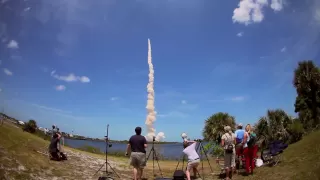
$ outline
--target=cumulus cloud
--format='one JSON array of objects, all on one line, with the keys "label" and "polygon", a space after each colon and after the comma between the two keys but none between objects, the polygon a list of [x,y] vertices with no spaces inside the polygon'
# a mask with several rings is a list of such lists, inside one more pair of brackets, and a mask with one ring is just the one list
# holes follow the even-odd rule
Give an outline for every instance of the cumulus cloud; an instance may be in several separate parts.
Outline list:
[{"label": "cumulus cloud", "polygon": [[6,75],[11,76],[13,75],[13,71],[12,73],[9,69],[4,68],[3,70]]},{"label": "cumulus cloud", "polygon": [[275,11],[281,11],[283,8],[283,0],[272,0],[271,3],[270,7]]},{"label": "cumulus cloud", "polygon": [[[269,5],[268,0],[241,0],[238,5],[238,9],[237,7],[233,12],[233,14],[232,19],[234,23],[238,23],[248,25],[252,23],[260,23],[264,18],[263,9]],[[279,11],[282,10],[283,6],[283,1],[281,0],[272,0],[270,7],[275,11]]]},{"label": "cumulus cloud", "polygon": [[284,47],[279,51],[284,52],[287,50],[286,47]]},{"label": "cumulus cloud", "polygon": [[77,82],[79,81],[83,83],[89,83],[90,81],[90,79],[86,76],[78,76],[72,73],[69,74],[65,76],[61,76],[56,74],[55,71],[52,71],[51,74],[51,76],[59,80],[60,80],[68,82]]},{"label": "cumulus cloud", "polygon": [[239,37],[242,37],[244,33],[242,32],[241,32],[237,33],[238,38]]},{"label": "cumulus cloud", "polygon": [[54,88],[58,91],[63,91],[67,88],[63,85],[59,85]]},{"label": "cumulus cloud", "polygon": [[19,47],[18,42],[14,40],[11,40],[7,45],[8,48],[13,49],[18,49]]}]

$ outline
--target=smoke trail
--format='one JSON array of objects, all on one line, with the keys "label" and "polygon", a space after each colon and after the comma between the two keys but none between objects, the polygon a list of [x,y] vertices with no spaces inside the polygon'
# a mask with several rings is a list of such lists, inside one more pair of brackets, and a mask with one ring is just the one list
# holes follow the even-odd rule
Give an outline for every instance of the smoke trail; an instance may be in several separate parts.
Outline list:
[{"label": "smoke trail", "polygon": [[[147,141],[152,141],[152,140],[155,135],[156,130],[154,129],[153,124],[154,123],[156,119],[156,115],[154,103],[155,98],[154,87],[154,71],[152,62],[151,49],[151,43],[149,38],[148,40],[148,55],[149,75],[149,82],[147,86],[147,90],[148,94],[147,99],[147,105],[146,107],[147,111],[147,115],[145,123],[147,127],[147,133],[146,137]],[[159,132],[157,136],[156,137],[156,141],[160,141],[165,138],[165,137],[163,132]]]}]

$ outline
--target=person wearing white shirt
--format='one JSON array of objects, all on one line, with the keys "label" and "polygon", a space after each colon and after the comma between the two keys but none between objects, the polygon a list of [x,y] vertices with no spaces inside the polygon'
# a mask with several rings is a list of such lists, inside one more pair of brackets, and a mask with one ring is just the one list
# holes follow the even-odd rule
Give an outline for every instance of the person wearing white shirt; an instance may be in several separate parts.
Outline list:
[{"label": "person wearing white shirt", "polygon": [[190,180],[190,170],[193,169],[194,177],[196,177],[198,171],[197,168],[198,167],[200,163],[200,159],[198,154],[196,150],[197,141],[189,141],[185,140],[183,143],[184,148],[183,152],[188,158],[188,162],[187,166],[186,173],[187,180]]}]

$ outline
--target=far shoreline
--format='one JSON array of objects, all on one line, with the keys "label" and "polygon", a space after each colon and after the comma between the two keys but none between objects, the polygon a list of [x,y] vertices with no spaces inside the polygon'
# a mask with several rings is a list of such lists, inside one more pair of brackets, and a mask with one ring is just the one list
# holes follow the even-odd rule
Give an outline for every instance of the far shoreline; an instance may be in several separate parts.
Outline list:
[{"label": "far shoreline", "polygon": [[[92,141],[99,142],[104,142],[106,141],[101,139],[87,138],[82,138],[68,137],[64,136],[65,139],[76,140]],[[154,141],[156,142],[147,142],[147,144],[153,144],[151,143],[158,144],[179,144],[179,142],[169,142],[163,141],[165,142],[160,142]],[[126,140],[109,140],[109,143],[117,143],[122,144],[126,144],[129,142]]]}]

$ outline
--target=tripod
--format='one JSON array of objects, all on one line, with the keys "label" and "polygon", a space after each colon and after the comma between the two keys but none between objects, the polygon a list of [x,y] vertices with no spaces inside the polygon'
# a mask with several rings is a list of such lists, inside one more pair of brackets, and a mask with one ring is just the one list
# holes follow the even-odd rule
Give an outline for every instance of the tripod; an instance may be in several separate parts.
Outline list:
[{"label": "tripod", "polygon": [[159,163],[158,158],[156,152],[154,148],[155,137],[153,137],[152,147],[147,157],[146,161],[148,161],[149,158],[152,152],[153,156],[153,175],[155,178],[155,174],[154,169],[155,169],[154,164],[154,160],[156,159],[160,173],[162,178],[163,178],[163,176]]},{"label": "tripod", "polygon": [[213,170],[208,157],[207,154],[207,153],[204,148],[201,140],[200,139],[199,144],[197,148],[197,153],[199,148],[200,148],[200,152],[201,156],[200,154],[200,159],[202,166],[202,176],[203,180],[205,179],[204,174],[204,170],[202,156],[204,154],[206,158],[210,168],[212,174],[213,172]]},{"label": "tripod", "polygon": [[108,147],[111,147],[111,145],[109,145],[109,140],[108,135],[109,123],[107,126],[107,135],[103,137],[107,138],[106,139],[106,159],[105,163],[101,165],[101,166],[96,172],[93,176],[94,176],[101,170],[104,165],[106,165],[105,176],[99,177],[99,180],[111,180],[109,179],[113,180],[113,178],[111,176],[112,174],[113,173],[108,171],[108,165],[114,173],[119,178],[121,177],[119,176],[108,162]]},{"label": "tripod", "polygon": [[[212,174],[213,172],[213,170],[206,152],[202,144],[202,141],[199,140],[199,142],[198,140],[199,144],[196,148],[197,153],[200,147],[200,159],[202,167],[202,176],[203,180],[205,179],[204,174],[203,158],[202,157],[204,153],[205,155],[207,160]],[[183,153],[182,157],[183,155],[182,162],[183,162],[182,169],[183,171],[184,167],[185,156]],[[179,165],[180,161],[179,159],[177,166],[176,167],[176,171]],[[198,175],[201,177],[200,173],[197,170]]]}]

